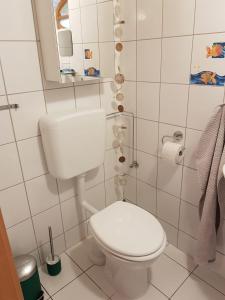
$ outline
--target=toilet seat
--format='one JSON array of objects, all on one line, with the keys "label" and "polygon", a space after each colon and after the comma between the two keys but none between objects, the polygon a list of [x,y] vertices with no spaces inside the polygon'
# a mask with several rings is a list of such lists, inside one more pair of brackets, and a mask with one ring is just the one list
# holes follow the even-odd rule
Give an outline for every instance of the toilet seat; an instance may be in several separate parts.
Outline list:
[{"label": "toilet seat", "polygon": [[158,256],[164,249],[166,242],[166,235],[161,225],[154,216],[143,209],[135,205],[126,202],[118,201],[94,215],[90,219],[90,225],[93,233],[96,239],[105,250],[113,255],[125,260],[134,261],[146,261]]}]

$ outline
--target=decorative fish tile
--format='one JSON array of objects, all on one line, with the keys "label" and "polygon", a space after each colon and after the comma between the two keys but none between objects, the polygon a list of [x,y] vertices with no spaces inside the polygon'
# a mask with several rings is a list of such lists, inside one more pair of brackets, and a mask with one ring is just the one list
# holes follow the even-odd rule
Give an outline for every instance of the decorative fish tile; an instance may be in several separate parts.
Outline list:
[{"label": "decorative fish tile", "polygon": [[214,58],[225,58],[225,43],[221,43],[219,42],[217,43],[212,43],[214,44],[210,47],[207,47],[206,50],[207,50],[207,54],[206,57],[209,58],[209,57]]},{"label": "decorative fish tile", "polygon": [[191,84],[207,85],[214,86],[224,86],[225,84],[225,76],[218,75],[217,73],[209,71],[202,71],[202,72],[195,74],[191,74],[191,76],[190,80]]}]

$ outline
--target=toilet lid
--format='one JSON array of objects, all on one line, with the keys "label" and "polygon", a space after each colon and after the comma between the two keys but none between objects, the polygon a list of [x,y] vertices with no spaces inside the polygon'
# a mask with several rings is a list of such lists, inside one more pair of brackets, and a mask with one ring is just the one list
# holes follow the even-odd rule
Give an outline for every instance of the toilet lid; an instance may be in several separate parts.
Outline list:
[{"label": "toilet lid", "polygon": [[113,251],[126,256],[138,257],[150,255],[159,250],[161,247],[165,238],[165,234],[161,225],[154,216],[143,209],[135,205],[120,201],[118,201],[94,215],[90,219],[90,224],[94,234],[105,246]]}]

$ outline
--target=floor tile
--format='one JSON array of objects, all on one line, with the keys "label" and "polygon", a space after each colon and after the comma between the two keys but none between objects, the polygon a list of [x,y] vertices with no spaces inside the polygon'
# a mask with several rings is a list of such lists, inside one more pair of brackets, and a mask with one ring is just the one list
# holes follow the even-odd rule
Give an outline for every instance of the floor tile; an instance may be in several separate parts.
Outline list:
[{"label": "floor tile", "polygon": [[115,294],[115,290],[108,280],[107,280],[106,276],[104,272],[104,267],[97,266],[93,266],[93,267],[89,269],[86,273],[86,274],[90,276],[93,281],[101,288],[106,295],[110,297]]},{"label": "floor tile", "polygon": [[212,286],[225,295],[225,278],[221,276],[216,273],[205,267],[199,267],[195,270],[194,274],[200,278],[201,279],[205,281],[210,285]]},{"label": "floor tile", "polygon": [[220,293],[193,275],[192,274],[185,282],[182,286],[175,294],[171,299],[174,300],[191,300],[189,299],[196,300],[224,300],[225,296]]},{"label": "floor tile", "polygon": [[54,295],[53,299],[56,300],[72,300],[76,299],[79,300],[100,300],[107,299],[107,297],[102,293],[100,289],[98,289],[92,281],[84,274],[72,282],[63,289],[56,294]]},{"label": "floor tile", "polygon": [[[164,300],[169,299],[161,293],[155,288],[152,286],[151,285],[145,295],[134,300]],[[110,299],[115,300],[127,300],[129,299],[125,297],[118,294],[116,294]]]},{"label": "floor tile", "polygon": [[168,245],[164,253],[172,259],[174,260],[185,268],[192,272],[195,268],[197,265],[192,258],[172,245]]},{"label": "floor tile", "polygon": [[46,272],[43,265],[39,270],[40,278],[42,284],[46,290],[51,296],[61,289],[77,277],[82,273],[81,269],[73,263],[71,259],[65,254],[64,253],[61,257],[62,269],[61,273],[58,275],[54,277],[49,276]]},{"label": "floor tile", "polygon": [[42,290],[44,293],[44,300],[50,300],[51,298],[49,294],[48,296],[48,294],[42,285]]},{"label": "floor tile", "polygon": [[153,264],[151,268],[151,280],[152,284],[169,297],[171,297],[173,294],[189,275],[189,271],[182,267],[174,261],[165,255],[161,255],[161,257],[154,263]]},{"label": "floor tile", "polygon": [[93,264],[90,260],[88,256],[89,239],[86,239],[74,247],[71,248],[67,250],[67,254],[71,257],[73,261],[77,263],[80,268],[84,271],[91,267]]}]

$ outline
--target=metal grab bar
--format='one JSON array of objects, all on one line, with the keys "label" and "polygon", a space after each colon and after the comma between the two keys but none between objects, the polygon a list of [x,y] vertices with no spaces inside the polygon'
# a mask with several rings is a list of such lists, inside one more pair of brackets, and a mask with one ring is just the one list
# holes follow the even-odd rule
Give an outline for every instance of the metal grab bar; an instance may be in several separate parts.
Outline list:
[{"label": "metal grab bar", "polygon": [[135,131],[134,133],[135,127],[135,118],[134,113],[128,112],[124,111],[126,112],[117,112],[111,113],[107,115],[106,114],[106,119],[110,119],[116,117],[123,116],[127,116],[132,117],[133,124],[133,128],[132,143],[132,162],[129,167],[132,168],[138,168],[139,166],[138,162],[136,161],[134,156],[135,146],[134,144],[135,140]]},{"label": "metal grab bar", "polygon": [[0,106],[0,111],[11,109],[15,109],[19,108],[19,105],[17,104],[10,104],[8,105],[4,105]]}]

